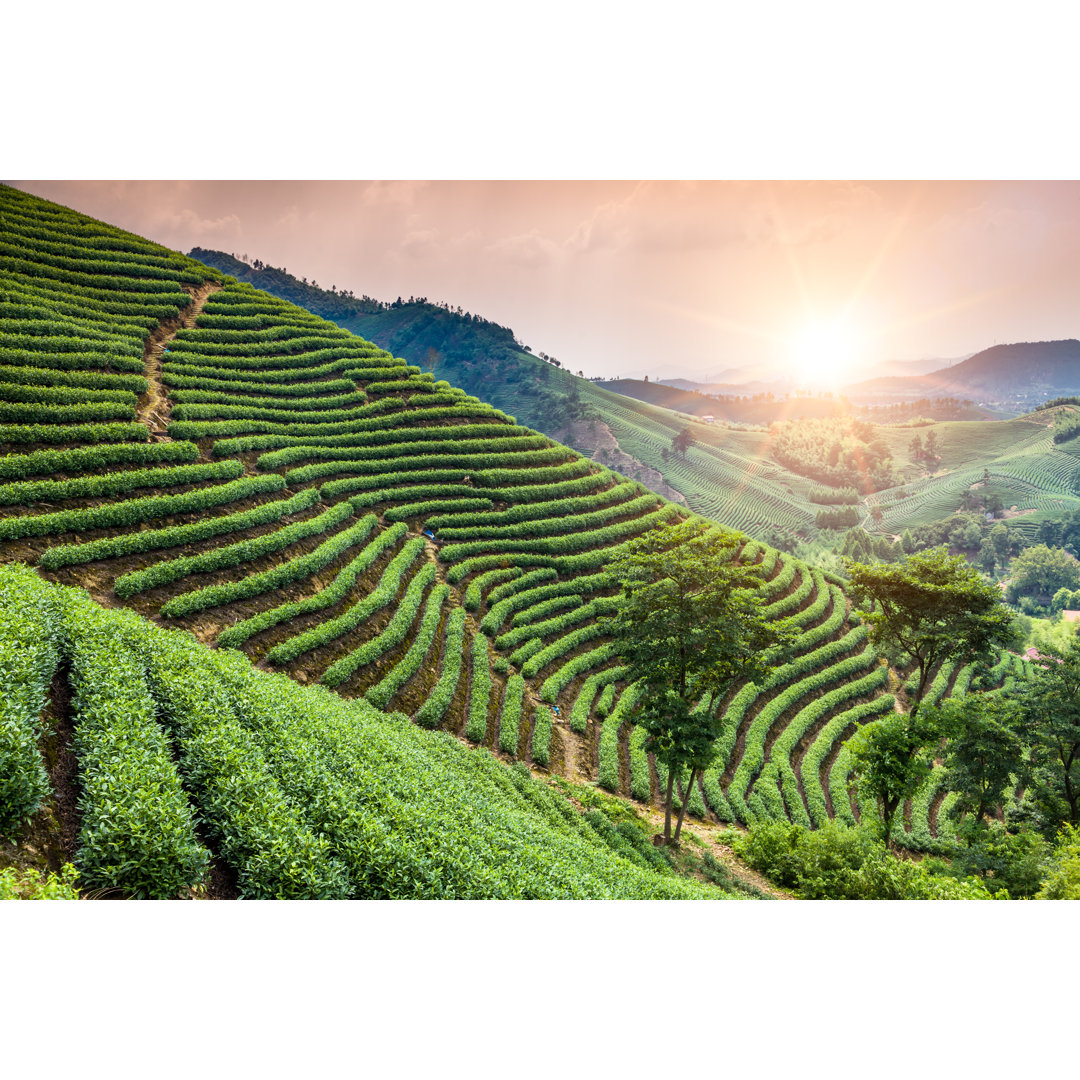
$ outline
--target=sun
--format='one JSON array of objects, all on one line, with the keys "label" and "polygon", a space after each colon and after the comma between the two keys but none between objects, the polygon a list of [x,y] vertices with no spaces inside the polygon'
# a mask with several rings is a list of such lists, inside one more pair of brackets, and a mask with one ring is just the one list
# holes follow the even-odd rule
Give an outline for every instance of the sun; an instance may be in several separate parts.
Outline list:
[{"label": "sun", "polygon": [[789,361],[793,376],[806,385],[829,387],[840,386],[856,377],[859,364],[863,358],[860,338],[856,330],[843,319],[819,321],[805,325],[789,339]]}]

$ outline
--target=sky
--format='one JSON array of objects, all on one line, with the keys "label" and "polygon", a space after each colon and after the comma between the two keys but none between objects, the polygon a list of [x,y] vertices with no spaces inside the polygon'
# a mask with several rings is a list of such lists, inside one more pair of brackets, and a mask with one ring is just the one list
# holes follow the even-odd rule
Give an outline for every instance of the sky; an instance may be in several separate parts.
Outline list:
[{"label": "sky", "polygon": [[287,269],[300,277],[382,299],[413,295],[448,302],[512,328],[521,341],[588,375],[713,380],[736,368],[743,378],[785,376],[809,386],[854,380],[879,361],[962,357],[997,343],[1080,337],[1080,183],[1073,181],[480,181],[78,181],[15,181],[15,185],[183,251],[198,246],[221,249]]}]

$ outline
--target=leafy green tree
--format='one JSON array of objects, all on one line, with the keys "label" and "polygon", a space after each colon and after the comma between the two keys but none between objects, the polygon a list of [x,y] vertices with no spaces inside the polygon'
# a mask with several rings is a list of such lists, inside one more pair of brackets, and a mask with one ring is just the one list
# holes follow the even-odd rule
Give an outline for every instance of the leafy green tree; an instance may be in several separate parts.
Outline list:
[{"label": "leafy green tree", "polygon": [[1012,638],[1011,615],[1001,602],[1000,589],[984,581],[977,571],[961,556],[950,557],[943,546],[906,557],[899,564],[849,564],[851,594],[865,609],[858,612],[868,625],[872,642],[887,654],[915,665],[918,673],[917,687],[911,695],[911,716],[916,714],[934,670],[945,661],[965,664],[989,653],[994,646],[1007,643]]},{"label": "leafy green tree", "polygon": [[1008,529],[1002,523],[993,527],[988,535],[992,544],[999,563],[1003,565],[1008,561],[1011,545]]},{"label": "leafy green tree", "polygon": [[[664,843],[678,843],[690,789],[703,770],[714,760],[721,717],[693,708],[707,692],[721,696],[734,682],[761,681],[781,658],[790,637],[783,625],[764,618],[757,590],[761,572],[733,558],[744,537],[696,520],[654,529],[627,544],[609,566],[622,588],[620,609],[607,623],[622,661],[629,667],[628,680],[642,685],[637,722],[649,733],[644,745],[669,769],[665,803]],[[671,825],[674,779],[686,766],[691,771],[673,839]]]},{"label": "leafy green tree", "polygon": [[1024,550],[1013,560],[1008,595],[1011,602],[1021,595],[1051,597],[1062,588],[1073,590],[1080,587],[1080,560],[1061,548],[1051,548],[1043,544],[1037,544]]},{"label": "leafy green tree", "polygon": [[912,554],[916,549],[915,541],[909,529],[905,529],[901,538],[901,547],[904,554]]},{"label": "leafy green tree", "polygon": [[933,712],[917,716],[914,711],[908,714],[894,714],[862,727],[848,744],[854,759],[853,773],[861,789],[879,800],[882,808],[883,841],[889,846],[891,830],[897,811],[907,799],[911,798],[933,769],[934,751],[940,742],[942,731]]},{"label": "leafy green tree", "polygon": [[1019,697],[1027,734],[1035,746],[1035,798],[1045,819],[1051,822],[1067,820],[1074,826],[1080,825],[1080,636],[1073,638],[1066,649],[1040,645],[1040,662],[1035,665],[1029,685]]},{"label": "leafy green tree", "polygon": [[966,818],[957,834],[965,843],[953,856],[953,871],[961,875],[980,877],[995,889],[1004,888],[1011,899],[1034,898],[1045,873],[1050,847],[1047,841],[1029,828],[1012,834],[1001,823]]},{"label": "leafy green tree", "polygon": [[689,427],[684,427],[672,437],[672,450],[684,459],[693,440]]},{"label": "leafy green tree", "polygon": [[1000,694],[969,694],[962,697],[950,699],[939,706],[926,710],[948,739],[944,762],[949,772],[949,788],[957,793],[956,813],[970,815],[978,823],[1004,802],[1006,793],[1017,785],[1027,783],[1029,768],[1025,749],[1023,717],[1014,700]]},{"label": "leafy green tree", "polygon": [[1049,871],[1045,877],[1042,887],[1037,895],[1037,899],[1080,899],[1080,830],[1067,826],[1059,836],[1057,845],[1050,860]]},{"label": "leafy green tree", "polygon": [[997,557],[993,543],[988,537],[982,540],[975,562],[987,575],[993,575],[997,561]]},{"label": "leafy green tree", "polygon": [[982,542],[982,532],[978,525],[972,522],[964,529],[962,536],[962,545],[964,549],[971,550],[975,550],[979,548]]}]

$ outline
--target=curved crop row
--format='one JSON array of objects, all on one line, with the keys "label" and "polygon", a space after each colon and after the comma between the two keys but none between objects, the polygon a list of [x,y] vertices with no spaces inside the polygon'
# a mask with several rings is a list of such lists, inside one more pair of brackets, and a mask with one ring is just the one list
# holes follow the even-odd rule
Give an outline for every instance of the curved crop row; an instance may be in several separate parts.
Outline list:
[{"label": "curved crop row", "polygon": [[0,377],[5,383],[29,386],[60,386],[138,394],[147,393],[148,383],[144,375],[116,374],[91,371],[53,369],[40,367],[0,365]]},{"label": "curved crop row", "polygon": [[601,688],[610,686],[624,678],[628,670],[625,666],[615,666],[594,673],[587,678],[579,691],[572,708],[569,721],[571,730],[583,735],[587,729],[587,725],[597,693]]},{"label": "curved crop row", "polygon": [[466,620],[465,608],[454,608],[448,619],[443,655],[443,663],[439,678],[431,694],[416,714],[417,723],[429,728],[437,726],[450,707],[460,682],[463,656],[463,642]]},{"label": "curved crop row", "polygon": [[604,573],[557,582],[557,573],[548,567],[529,572],[504,586],[494,589],[488,598],[489,610],[480,624],[481,631],[493,638],[509,615],[552,597],[567,595],[583,595],[588,592],[610,587],[613,583],[610,574]]},{"label": "curved crop row", "polygon": [[76,861],[85,886],[121,888],[149,899],[173,897],[183,888],[199,884],[209,869],[209,853],[196,838],[194,814],[184,792],[168,742],[155,717],[156,708],[143,673],[115,635],[110,620],[101,618],[101,609],[85,595],[62,593],[62,603],[71,605],[66,621],[71,629],[71,677],[77,724],[74,742],[80,777],[80,828]]},{"label": "curved crop row", "polygon": [[501,750],[510,755],[517,755],[520,736],[520,726],[524,687],[524,679],[519,675],[512,675],[508,681],[505,689],[499,721],[498,745]]},{"label": "curved crop row", "polygon": [[41,717],[59,660],[59,622],[53,609],[54,589],[34,574],[0,577],[0,837],[6,837],[37,811],[50,791],[50,783],[38,745],[41,728]]},{"label": "curved crop row", "polygon": [[134,525],[161,517],[192,513],[259,495],[279,491],[285,487],[285,481],[276,473],[262,476],[248,477],[171,496],[151,496],[95,507],[35,515],[25,515],[0,519],[0,540],[57,534],[98,528]]},{"label": "curved crop row", "polygon": [[[548,677],[541,686],[539,697],[543,702],[554,703],[559,693],[567,687],[576,677],[593,668],[597,667],[618,655],[615,646],[610,642],[606,642],[593,649],[579,654],[569,660]],[[532,670],[537,672],[544,664],[535,664]],[[538,654],[529,663],[540,660],[542,654]],[[549,657],[543,661],[548,662]]]},{"label": "curved crop row", "polygon": [[438,583],[429,595],[419,627],[411,640],[410,647],[406,653],[381,680],[366,691],[364,697],[379,708],[383,708],[393,696],[420,668],[432,645],[440,621],[443,606],[449,593],[449,586]]},{"label": "curved crop row", "polygon": [[528,553],[561,554],[588,553],[588,561],[596,560],[596,564],[603,564],[607,553],[595,550],[639,534],[678,515],[680,511],[672,504],[654,512],[587,532],[579,532],[536,539],[490,539],[448,544],[439,551],[440,562],[454,562],[478,553]]},{"label": "curved crop row", "polygon": [[133,470],[83,476],[65,480],[24,481],[0,485],[0,506],[13,505],[30,505],[37,502],[54,502],[75,498],[96,498],[110,496],[141,488],[158,488],[237,478],[244,473],[243,463],[234,459],[204,464],[193,464],[151,469]]},{"label": "curved crop row", "polygon": [[353,512],[349,504],[339,504],[312,518],[306,519],[269,533],[195,555],[168,560],[121,576],[114,584],[114,591],[122,598],[183,579],[191,575],[235,567],[265,555],[279,551],[302,539],[322,534],[348,520]]},{"label": "curved crop row", "polygon": [[222,647],[237,647],[253,635],[292,619],[330,607],[344,599],[352,589],[358,577],[372,565],[381,553],[395,544],[407,534],[405,525],[396,525],[382,532],[345,567],[340,571],[332,582],[323,589],[298,601],[282,604],[226,628],[218,635],[217,644]]},{"label": "curved crop row", "polygon": [[248,510],[215,517],[207,517],[192,523],[155,530],[142,530],[80,543],[49,547],[38,557],[38,564],[44,568],[51,569],[179,546],[267,524],[307,509],[318,501],[318,491],[306,489],[287,499],[265,502]]},{"label": "curved crop row", "polygon": [[[422,554],[424,547],[422,540],[417,538],[409,541],[388,565],[375,589],[367,596],[336,618],[320,624],[303,633],[287,639],[270,650],[266,657],[267,662],[277,664],[288,663],[303,653],[332,641],[358,626],[373,614],[393,601],[396,597],[402,576]],[[362,659],[356,666],[367,661]]]},{"label": "curved crop row", "polygon": [[[561,631],[580,622],[599,616],[612,615],[618,610],[618,598],[599,597],[587,603],[580,604],[570,611],[561,613],[545,620],[520,626],[499,636],[495,642],[496,648],[502,651],[515,648],[523,642],[530,639],[540,639]],[[601,633],[607,628],[601,627]]]},{"label": "curved crop row", "polygon": [[[855,706],[831,718],[818,734],[804,755],[800,770],[810,816],[815,827],[820,827],[828,823],[827,803],[821,781],[821,770],[827,757],[848,727],[861,724],[868,719],[895,711],[895,697],[890,694],[884,694],[870,701]],[[834,803],[834,814],[841,820],[846,820],[841,809],[837,809]],[[855,825],[853,816],[849,823]]]},{"label": "curved crop row", "polygon": [[0,424],[0,443],[37,443],[46,444],[69,443],[106,443],[144,441],[149,440],[149,432],[146,426],[137,422],[118,422],[112,423],[67,424],[40,424],[28,425]]},{"label": "curved crop row", "polygon": [[644,690],[638,682],[627,686],[620,697],[618,704],[604,722],[600,732],[598,752],[599,760],[598,781],[601,787],[611,791],[619,791],[618,735],[622,725],[627,722],[632,711]]},{"label": "curved crop row", "polygon": [[25,454],[0,456],[0,480],[11,481],[37,475],[54,475],[58,473],[77,473],[119,464],[144,464],[150,462],[171,462],[190,463],[199,460],[197,444],[184,442],[156,442],[152,443],[117,443],[72,450],[43,450]]},{"label": "curved crop row", "polygon": [[469,716],[465,732],[467,739],[480,744],[485,739],[487,730],[491,688],[490,661],[486,636],[474,632],[471,645],[472,657]]},{"label": "curved crop row", "polygon": [[[259,573],[216,585],[207,586],[175,597],[162,606],[159,614],[169,617],[182,617],[213,607],[256,596],[310,576],[328,565],[349,549],[365,541],[377,523],[374,515],[368,515],[357,523],[329,538],[312,551],[279,564]],[[329,512],[313,520],[312,524],[328,516]],[[338,521],[330,520],[328,527],[332,527]]]},{"label": "curved crop row", "polygon": [[436,580],[434,564],[425,563],[413,578],[387,626],[379,635],[342,657],[329,667],[322,677],[322,681],[329,686],[340,686],[357,668],[373,662],[404,640],[415,618],[427,586]]}]

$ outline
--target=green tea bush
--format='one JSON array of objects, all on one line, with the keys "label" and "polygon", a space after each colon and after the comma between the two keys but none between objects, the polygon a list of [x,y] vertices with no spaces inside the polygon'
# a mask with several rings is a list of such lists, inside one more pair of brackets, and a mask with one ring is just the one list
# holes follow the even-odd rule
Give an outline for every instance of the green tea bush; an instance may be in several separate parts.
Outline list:
[{"label": "green tea bush", "polygon": [[38,557],[39,566],[50,569],[178,546],[270,523],[307,509],[319,501],[316,489],[305,489],[286,499],[265,502],[249,510],[216,517],[206,517],[193,523],[156,530],[143,530],[81,543],[50,547]]},{"label": "green tea bush", "polygon": [[267,662],[277,664],[288,663],[303,653],[333,641],[366,621],[371,615],[385,607],[396,598],[402,577],[423,553],[424,545],[420,537],[408,541],[386,568],[376,588],[367,596],[336,618],[320,624],[303,633],[287,639],[269,651],[266,658]]},{"label": "green tea bush", "polygon": [[506,685],[500,716],[498,744],[500,749],[511,755],[517,754],[519,744],[521,715],[524,687],[524,679],[519,675],[512,675]]},{"label": "green tea bush", "polygon": [[59,873],[46,873],[31,869],[20,870],[11,866],[0,871],[0,900],[79,900],[76,884],[78,877],[78,870],[70,863],[65,863]]},{"label": "green tea bush", "polygon": [[0,520],[0,540],[87,530],[97,528],[130,526],[161,517],[197,512],[255,496],[282,490],[285,486],[284,480],[276,473],[263,476],[248,477],[175,495],[146,497],[82,509],[76,509],[44,514],[11,517]]},{"label": "green tea bush", "polygon": [[358,668],[372,662],[385,654],[404,640],[420,607],[426,588],[436,580],[434,564],[425,563],[412,578],[404,595],[398,604],[390,621],[381,633],[333,663],[322,676],[322,680],[326,685],[334,687],[341,685]]},{"label": "green tea bush", "polygon": [[435,728],[445,715],[453,700],[460,682],[463,653],[463,641],[467,612],[462,608],[455,608],[449,616],[443,655],[443,667],[433,692],[416,714],[416,719],[423,727]]},{"label": "green tea bush", "polygon": [[108,443],[149,441],[149,429],[139,422],[68,424],[34,424],[30,425],[0,424],[0,442],[9,443]]},{"label": "green tea bush", "polygon": [[275,553],[303,539],[322,534],[342,524],[352,516],[352,508],[347,504],[340,504],[316,516],[259,536],[198,554],[164,561],[124,575],[116,580],[113,591],[122,598],[127,598],[139,592],[177,581],[194,574],[210,572],[234,567],[271,553]]},{"label": "green tea bush", "polygon": [[114,633],[113,622],[88,596],[72,590],[61,593],[71,645],[71,678],[77,722],[74,747],[79,762],[81,818],[76,862],[85,888],[120,888],[138,897],[161,899],[177,896],[182,889],[199,884],[209,871],[209,853],[195,837],[196,818],[184,792],[168,742],[155,717],[156,707],[140,665]]},{"label": "green tea bush", "polygon": [[[70,371],[36,367],[0,365],[0,379],[9,384],[18,384],[28,386],[54,386],[103,390],[122,393],[144,394],[148,389],[148,383],[144,376],[134,375],[108,374],[99,372],[74,370]],[[90,367],[99,366],[91,363]]]},{"label": "green tea bush", "polygon": [[[298,601],[286,603],[260,613],[224,629],[218,636],[217,644],[222,647],[237,647],[253,635],[292,619],[330,607],[344,599],[354,587],[356,581],[376,560],[382,552],[395,545],[407,535],[406,525],[400,524],[383,531],[346,566],[340,571],[332,582],[323,589]],[[412,558],[421,549],[416,545]]]},{"label": "green tea bush", "polygon": [[440,621],[442,609],[450,588],[444,584],[437,584],[429,595],[419,627],[412,639],[410,647],[406,653],[381,680],[364,693],[365,698],[378,707],[383,708],[398,690],[419,670],[432,645]]},{"label": "green tea bush", "polygon": [[37,502],[54,502],[75,498],[97,498],[110,496],[141,488],[166,487],[238,478],[244,471],[243,463],[234,460],[203,464],[194,464],[152,469],[133,470],[78,477],[68,480],[25,481],[0,485],[0,505],[30,505]]},{"label": "green tea bush", "polygon": [[11,835],[40,808],[51,789],[38,746],[42,727],[40,719],[59,660],[61,625],[55,611],[55,589],[19,564],[0,578],[0,836]]},{"label": "green tea bush", "polygon": [[469,715],[465,733],[467,738],[476,743],[481,743],[486,736],[491,692],[490,663],[487,641],[484,635],[477,633],[472,636],[472,662]]},{"label": "green tea bush", "polygon": [[[375,515],[368,515],[357,523],[329,538],[312,551],[271,567],[267,570],[231,581],[194,590],[175,597],[162,606],[160,614],[169,617],[182,617],[210,608],[257,596],[310,576],[328,565],[350,549],[364,542],[376,525]],[[330,527],[339,524],[338,520],[330,519]],[[288,532],[291,526],[277,534]],[[312,519],[312,528],[318,519]],[[349,514],[339,519],[346,520]]]}]

